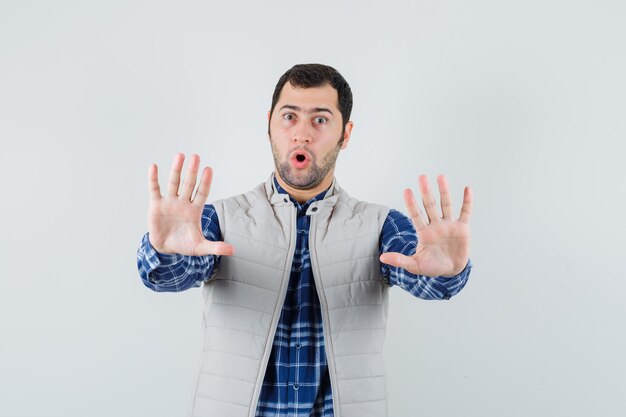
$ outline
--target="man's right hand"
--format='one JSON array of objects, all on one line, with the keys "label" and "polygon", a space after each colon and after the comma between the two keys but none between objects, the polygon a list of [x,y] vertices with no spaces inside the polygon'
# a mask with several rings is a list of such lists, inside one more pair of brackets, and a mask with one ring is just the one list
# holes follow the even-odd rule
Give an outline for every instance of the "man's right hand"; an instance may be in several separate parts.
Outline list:
[{"label": "man's right hand", "polygon": [[194,196],[192,196],[196,183],[200,158],[195,154],[190,157],[189,166],[181,189],[179,194],[182,167],[185,158],[184,154],[178,153],[174,159],[170,175],[167,195],[161,196],[158,180],[158,169],[156,164],[151,164],[148,173],[148,184],[150,199],[148,214],[148,224],[149,240],[151,244],[159,253],[197,256],[210,255],[230,255],[234,254],[234,248],[229,244],[222,242],[215,242],[207,240],[202,233],[201,220],[203,209],[209,194],[212,176],[212,169],[208,167],[204,168],[198,188]]}]

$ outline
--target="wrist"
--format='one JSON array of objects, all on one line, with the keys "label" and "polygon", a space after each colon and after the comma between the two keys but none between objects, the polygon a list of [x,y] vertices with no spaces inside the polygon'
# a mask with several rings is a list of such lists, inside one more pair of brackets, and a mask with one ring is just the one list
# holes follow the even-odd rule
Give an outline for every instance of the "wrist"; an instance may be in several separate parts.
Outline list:
[{"label": "wrist", "polygon": [[164,248],[159,245],[155,244],[152,239],[150,233],[148,233],[148,242],[152,249],[159,254],[168,255],[172,255],[176,253],[168,251]]},{"label": "wrist", "polygon": [[440,275],[443,278],[452,278],[456,277],[462,273],[465,269],[467,265],[468,262],[466,261],[465,265],[452,271],[451,271],[448,273]]}]

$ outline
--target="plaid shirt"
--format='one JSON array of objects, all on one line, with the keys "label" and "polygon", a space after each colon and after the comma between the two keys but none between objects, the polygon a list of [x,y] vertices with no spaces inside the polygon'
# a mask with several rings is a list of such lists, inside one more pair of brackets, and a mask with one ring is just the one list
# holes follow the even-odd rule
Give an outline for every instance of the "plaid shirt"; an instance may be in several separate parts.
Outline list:
[{"label": "plaid shirt", "polygon": [[[297,234],[296,245],[286,297],[277,328],[256,412],[257,417],[329,417],[333,416],[332,392],[326,359],[320,305],[312,272],[308,245],[310,217],[305,215],[308,206],[313,202],[324,198],[325,191],[301,205],[291,197],[297,209]],[[138,250],[138,269],[145,285],[155,291],[182,291],[192,287],[198,287],[213,274],[214,266],[219,262],[220,256],[194,257],[190,256],[158,254],[150,244],[146,233]],[[465,270],[455,277],[449,278],[414,275],[400,268],[381,264],[381,272],[390,285],[397,285],[419,298],[426,299],[447,299],[459,292],[468,280],[472,262],[468,262]],[[395,210],[390,210],[383,226],[380,241],[380,253],[392,251],[409,255],[415,253],[417,242],[415,230],[409,218]],[[203,232],[207,239],[217,241],[221,236],[217,215],[212,205],[205,205],[202,217]],[[275,180],[276,186],[280,193],[286,193]]]}]

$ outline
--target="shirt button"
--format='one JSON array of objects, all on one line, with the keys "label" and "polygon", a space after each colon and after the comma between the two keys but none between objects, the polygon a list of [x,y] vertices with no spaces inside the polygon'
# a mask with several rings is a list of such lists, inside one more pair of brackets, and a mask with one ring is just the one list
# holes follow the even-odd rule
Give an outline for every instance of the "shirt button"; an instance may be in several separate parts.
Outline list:
[{"label": "shirt button", "polygon": [[303,346],[299,343],[296,343],[295,346],[296,349],[299,349]]},{"label": "shirt button", "polygon": [[302,307],[300,306],[302,305],[298,305],[297,308],[298,311],[300,311]]},{"label": "shirt button", "polygon": [[317,207],[313,207],[311,210],[313,212],[315,212],[319,209]]},{"label": "shirt button", "polygon": [[293,386],[294,391],[295,390],[298,390],[299,388],[299,384],[295,383]]}]

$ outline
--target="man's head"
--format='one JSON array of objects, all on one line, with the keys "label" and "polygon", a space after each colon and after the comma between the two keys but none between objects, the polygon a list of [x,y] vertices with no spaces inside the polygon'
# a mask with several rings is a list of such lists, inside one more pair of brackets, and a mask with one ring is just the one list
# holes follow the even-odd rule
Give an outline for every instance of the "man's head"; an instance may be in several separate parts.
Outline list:
[{"label": "man's head", "polygon": [[320,64],[299,64],[294,66],[283,74],[279,80],[276,86],[273,94],[270,113],[270,118],[278,101],[282,90],[285,84],[289,82],[292,86],[300,88],[305,88],[319,87],[328,84],[337,91],[337,106],[342,116],[342,121],[344,130],[350,118],[353,102],[353,98],[351,89],[349,85],[342,75],[335,69],[329,66]]},{"label": "man's head", "polygon": [[339,151],[347,146],[353,124],[349,120],[352,107],[352,95],[349,85],[339,73],[331,67],[318,64],[306,64],[293,66],[278,81],[273,95],[271,108],[268,114],[268,132],[277,172],[284,183],[295,189],[308,190],[329,185],[333,175],[336,161]]}]

